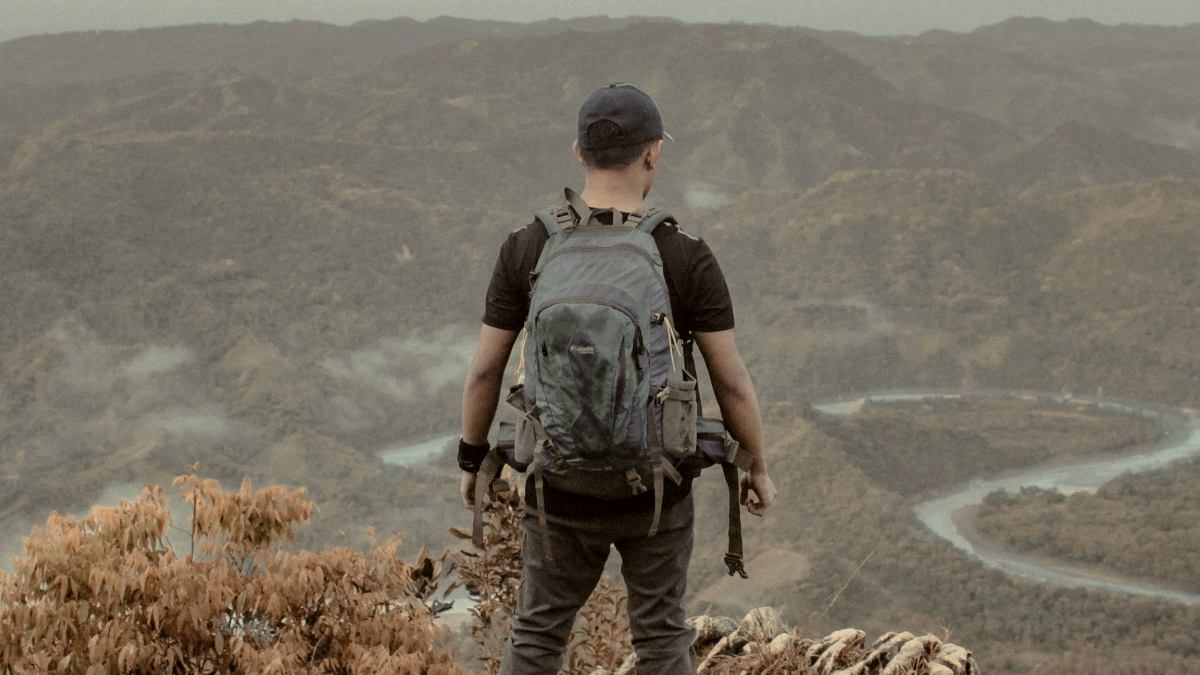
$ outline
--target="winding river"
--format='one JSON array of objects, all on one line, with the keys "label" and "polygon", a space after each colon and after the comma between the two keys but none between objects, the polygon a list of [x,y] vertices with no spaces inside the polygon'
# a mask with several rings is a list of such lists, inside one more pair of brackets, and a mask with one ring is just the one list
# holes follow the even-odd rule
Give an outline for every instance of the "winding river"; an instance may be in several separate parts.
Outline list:
[{"label": "winding river", "polygon": [[436,436],[422,441],[398,444],[381,450],[378,454],[385,463],[403,466],[419,465],[438,458],[444,453],[457,446],[458,434]]},{"label": "winding river", "polygon": [[[985,545],[970,536],[974,512],[989,493],[1003,488],[1013,493],[1026,486],[1054,489],[1066,494],[1082,491],[1093,492],[1105,483],[1123,474],[1158,469],[1178,460],[1200,456],[1200,419],[1194,411],[1170,409],[1146,403],[1095,399],[1083,397],[1052,397],[1059,403],[1083,405],[1097,409],[1144,416],[1158,421],[1168,432],[1161,441],[1118,456],[1062,459],[963,483],[940,496],[917,504],[913,510],[922,523],[934,534],[987,565],[1017,576],[1064,586],[1096,589],[1200,606],[1200,594],[1120,577],[1091,567],[1008,551]],[[963,394],[941,391],[895,391],[833,401],[813,406],[817,411],[836,416],[849,415],[868,401],[877,402],[962,398]],[[1042,394],[1023,392],[971,392],[970,398],[1017,398],[1032,400],[1052,398]]]},{"label": "winding river", "polygon": [[[421,441],[397,444],[380,450],[378,455],[385,463],[403,466],[413,466],[423,464],[438,459],[456,448],[459,436],[455,434],[433,436]],[[466,588],[460,587],[447,596],[439,598],[453,603],[452,608],[441,613],[438,618],[441,623],[453,626],[463,625],[470,620],[469,610],[476,603]]]},{"label": "winding river", "polygon": [[[1046,400],[1147,417],[1156,420],[1168,433],[1158,442],[1117,456],[1085,457],[1063,459],[964,482],[938,497],[916,504],[913,512],[931,532],[986,565],[1020,577],[1068,587],[1088,588],[1200,606],[1200,594],[1120,577],[1092,567],[1008,551],[987,545],[970,536],[974,513],[988,494],[1001,488],[1014,493],[1027,486],[1056,489],[1065,494],[1082,491],[1091,492],[1120,475],[1157,469],[1179,460],[1200,456],[1200,418],[1195,411],[1174,409],[1141,402],[1068,396],[1054,396],[1033,392],[994,391],[969,393],[970,398],[1013,398],[1033,401]],[[897,390],[828,401],[812,407],[831,416],[848,416],[868,402],[876,403],[965,398],[961,392],[938,390]],[[397,445],[381,451],[380,456],[385,462],[403,465],[421,464],[442,455],[458,438],[450,434],[411,444]]]}]

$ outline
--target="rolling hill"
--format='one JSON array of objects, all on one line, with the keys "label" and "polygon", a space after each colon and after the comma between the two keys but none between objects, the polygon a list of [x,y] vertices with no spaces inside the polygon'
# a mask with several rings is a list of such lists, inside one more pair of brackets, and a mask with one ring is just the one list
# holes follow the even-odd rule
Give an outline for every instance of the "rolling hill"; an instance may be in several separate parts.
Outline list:
[{"label": "rolling hill", "polygon": [[[446,520],[458,513],[451,466],[383,466],[378,448],[455,429],[461,377],[473,348],[484,288],[500,241],[581,176],[568,151],[578,102],[599,83],[631,79],[654,93],[674,137],[650,203],[668,208],[716,250],[735,298],[740,342],[769,414],[774,471],[788,496],[779,518],[753,528],[770,561],[807,560],[813,573],[790,578],[774,597],[807,608],[826,599],[877,541],[888,540],[891,557],[820,621],[885,631],[901,615],[930,631],[951,615],[965,628],[964,643],[1016,655],[987,672],[1031,672],[1078,657],[1078,673],[1119,653],[1169,672],[1188,672],[1200,657],[1168,627],[1195,626],[1195,613],[1139,601],[1036,587],[984,569],[922,533],[906,510],[913,495],[886,481],[889,469],[863,459],[913,462],[905,474],[940,483],[958,472],[921,473],[922,442],[980,438],[914,421],[895,439],[875,428],[840,434],[814,425],[805,402],[853,392],[916,386],[1097,391],[1178,406],[1198,406],[1200,156],[1190,138],[1200,103],[1190,82],[1200,55],[1185,38],[1190,30],[1016,21],[972,33],[880,38],[772,27],[599,19],[530,25],[440,19],[333,26],[300,23],[209,26],[27,38],[0,44],[0,476],[18,488],[0,496],[0,528],[13,537],[53,509],[77,509],[201,463],[212,476],[308,484],[322,511],[303,544],[335,542],[339,530],[367,525],[410,532],[412,546],[444,541]],[[981,471],[1035,456],[984,439],[1001,456]],[[699,572],[696,595],[717,598],[715,573]],[[937,570],[917,583],[904,581],[917,569]]]}]

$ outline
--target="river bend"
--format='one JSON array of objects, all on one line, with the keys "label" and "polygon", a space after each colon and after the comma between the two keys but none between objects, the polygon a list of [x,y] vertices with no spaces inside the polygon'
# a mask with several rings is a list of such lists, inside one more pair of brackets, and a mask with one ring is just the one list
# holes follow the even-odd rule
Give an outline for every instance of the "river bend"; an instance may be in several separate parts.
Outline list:
[{"label": "river bend", "polygon": [[[1095,491],[1102,485],[1123,474],[1150,471],[1184,459],[1200,456],[1200,419],[1194,411],[1167,408],[1148,403],[1095,399],[1084,397],[1057,397],[1028,392],[971,392],[970,398],[1019,398],[1027,400],[1052,399],[1059,403],[1083,405],[1097,409],[1144,416],[1159,422],[1168,433],[1160,441],[1116,456],[1062,459],[964,482],[942,495],[913,506],[914,514],[934,534],[987,565],[1013,575],[1067,587],[1088,588],[1200,606],[1200,594],[1121,577],[1094,568],[1006,550],[983,544],[969,536],[974,513],[989,493],[1002,489],[1015,493],[1027,486],[1058,490],[1064,494]],[[962,393],[928,390],[886,392],[831,401],[813,406],[820,412],[835,416],[848,416],[868,401],[877,402],[964,398]]]}]

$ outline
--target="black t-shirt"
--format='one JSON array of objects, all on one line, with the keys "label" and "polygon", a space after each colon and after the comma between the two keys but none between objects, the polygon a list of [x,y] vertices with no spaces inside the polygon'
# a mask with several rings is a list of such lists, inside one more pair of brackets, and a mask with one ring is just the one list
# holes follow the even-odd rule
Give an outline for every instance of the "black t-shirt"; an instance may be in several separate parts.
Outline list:
[{"label": "black t-shirt", "polygon": [[[675,224],[665,223],[654,230],[653,236],[663,261],[663,269],[671,304],[673,322],[681,335],[686,336],[695,331],[712,332],[733,329],[734,314],[726,282],[713,252],[704,241],[682,231]],[[505,330],[521,330],[527,317],[530,299],[530,277],[548,237],[545,227],[536,220],[511,233],[502,246],[487,291],[483,324]],[[653,492],[620,500],[601,500],[571,493],[564,493],[545,486],[546,512],[570,515],[604,512],[621,513],[653,510]],[[686,478],[681,486],[666,480],[663,498],[666,506],[685,497],[690,489],[690,479]],[[526,503],[536,508],[535,490],[526,489]]]}]

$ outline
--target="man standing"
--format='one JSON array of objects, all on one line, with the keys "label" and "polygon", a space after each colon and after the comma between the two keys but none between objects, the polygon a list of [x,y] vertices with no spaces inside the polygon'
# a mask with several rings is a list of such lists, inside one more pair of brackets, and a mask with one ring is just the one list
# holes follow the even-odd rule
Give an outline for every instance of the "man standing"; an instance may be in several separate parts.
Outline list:
[{"label": "man standing", "polygon": [[[691,651],[692,632],[684,620],[682,602],[693,541],[693,507],[690,477],[663,483],[661,495],[648,492],[620,499],[601,499],[544,486],[540,505],[537,490],[526,489],[524,564],[516,614],[500,673],[556,673],[562,665],[564,652],[576,614],[599,580],[612,546],[621,554],[623,578],[628,592],[630,625],[640,673],[695,673],[695,658]],[[742,477],[740,499],[752,514],[762,516],[776,496],[763,453],[760,415],[755,391],[733,340],[734,315],[724,277],[708,245],[667,221],[652,232],[661,260],[676,331],[699,346],[727,429],[754,458],[752,469]],[[593,92],[580,108],[578,135],[572,149],[587,173],[581,198],[589,210],[611,209],[625,216],[640,210],[659,169],[665,134],[658,108],[647,93],[630,84],[613,84]],[[487,437],[498,403],[508,356],[529,312],[531,277],[549,235],[542,223],[537,220],[509,235],[501,248],[488,291],[478,347],[465,384],[459,462],[463,472],[460,489],[465,506],[473,507],[477,472],[488,449]],[[656,513],[655,498],[662,500],[657,532],[649,536]],[[544,511],[545,531],[533,511],[540,506]]]}]

